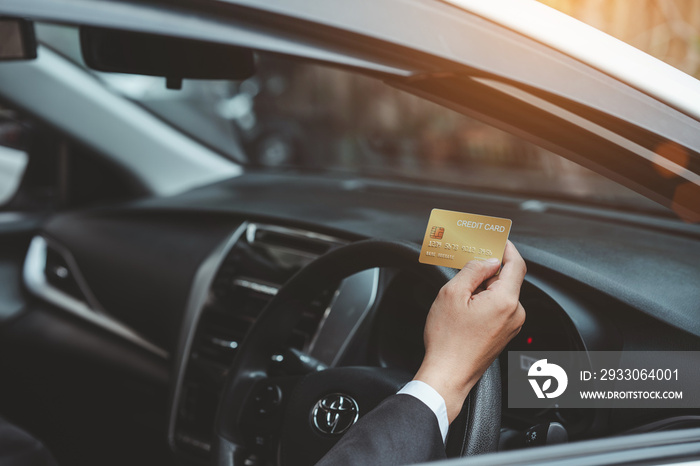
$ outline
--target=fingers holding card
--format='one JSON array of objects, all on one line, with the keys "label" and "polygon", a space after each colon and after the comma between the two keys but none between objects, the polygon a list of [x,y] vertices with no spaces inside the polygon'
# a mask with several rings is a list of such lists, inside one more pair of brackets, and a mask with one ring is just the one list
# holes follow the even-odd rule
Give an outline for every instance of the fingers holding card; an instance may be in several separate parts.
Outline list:
[{"label": "fingers holding card", "polygon": [[495,258],[502,262],[512,222],[508,219],[437,209],[433,209],[428,224],[423,242],[419,261],[423,263],[460,269],[471,260],[486,260]]}]

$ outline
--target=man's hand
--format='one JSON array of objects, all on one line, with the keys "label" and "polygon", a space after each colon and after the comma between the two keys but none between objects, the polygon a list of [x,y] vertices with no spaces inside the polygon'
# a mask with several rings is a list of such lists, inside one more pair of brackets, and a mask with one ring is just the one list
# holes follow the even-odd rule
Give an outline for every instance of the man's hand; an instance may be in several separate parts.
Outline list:
[{"label": "man's hand", "polygon": [[504,253],[503,267],[499,275],[494,277],[499,267],[498,261],[471,261],[449,282],[442,287],[430,310],[426,323],[424,334],[426,353],[422,364],[414,379],[425,382],[438,391],[445,401],[450,424],[459,413],[470,390],[505,346],[519,331],[525,320],[525,310],[519,302],[520,289],[526,272],[525,263],[513,244],[509,240]]}]

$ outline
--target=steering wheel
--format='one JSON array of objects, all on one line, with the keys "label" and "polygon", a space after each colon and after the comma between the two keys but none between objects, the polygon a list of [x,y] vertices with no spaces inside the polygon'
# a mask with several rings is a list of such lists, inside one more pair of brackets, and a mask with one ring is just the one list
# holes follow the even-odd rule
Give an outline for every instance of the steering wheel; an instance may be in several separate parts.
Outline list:
[{"label": "steering wheel", "polygon": [[[334,249],[305,266],[285,284],[263,310],[239,348],[229,372],[219,404],[215,428],[214,463],[218,466],[242,466],[255,460],[255,452],[271,446],[265,444],[271,436],[279,436],[278,463],[282,465],[315,464],[342,436],[338,434],[351,426],[359,416],[369,411],[411,379],[413,375],[388,369],[372,367],[340,367],[310,372],[305,375],[275,375],[270,372],[273,357],[288,340],[308,303],[321,291],[360,271],[380,267],[390,267],[413,271],[436,287],[442,286],[456,274],[455,270],[421,264],[417,260],[421,250],[412,243],[377,240],[365,240]],[[449,456],[463,456],[495,451],[498,443],[501,411],[501,381],[498,364],[495,360],[471,391],[458,418],[451,425],[446,448]],[[333,420],[332,425],[318,426],[317,410],[324,403],[333,404],[343,412]]]}]

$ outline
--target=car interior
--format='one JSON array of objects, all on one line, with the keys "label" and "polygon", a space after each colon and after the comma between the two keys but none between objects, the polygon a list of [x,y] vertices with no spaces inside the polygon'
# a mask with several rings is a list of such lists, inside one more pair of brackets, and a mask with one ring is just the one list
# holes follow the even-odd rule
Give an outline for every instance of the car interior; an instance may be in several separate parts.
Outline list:
[{"label": "car interior", "polygon": [[[553,400],[548,408],[508,408],[508,351],[695,351],[700,347],[699,226],[627,187],[442,102],[454,83],[446,84],[433,99],[427,84],[416,91],[394,84],[379,71],[288,53],[38,18],[23,24],[36,36],[38,59],[0,62],[0,362],[0,416],[40,439],[60,465],[314,464],[338,439],[314,432],[309,415],[320,396],[340,389],[359,400],[362,415],[410,380],[424,356],[423,329],[432,302],[453,271],[417,262],[430,211],[436,208],[512,219],[511,239],[527,262],[528,271],[520,293],[527,320],[471,396],[476,412],[467,410],[448,435],[448,457],[491,452],[466,458],[464,464],[671,464],[699,457],[700,409],[560,408]],[[488,433],[491,445],[483,450],[466,441],[470,432]],[[532,431],[551,433],[535,445],[527,439]],[[245,460],[222,463],[226,454]]]}]

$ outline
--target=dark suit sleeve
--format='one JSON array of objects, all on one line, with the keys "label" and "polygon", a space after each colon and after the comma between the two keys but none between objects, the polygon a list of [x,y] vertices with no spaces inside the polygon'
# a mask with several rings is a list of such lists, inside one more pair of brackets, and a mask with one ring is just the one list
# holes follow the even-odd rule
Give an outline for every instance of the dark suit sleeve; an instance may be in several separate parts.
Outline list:
[{"label": "dark suit sleeve", "polygon": [[437,419],[433,411],[421,401],[411,395],[399,394],[389,397],[373,410],[359,420],[331,450],[318,462],[316,466],[371,465],[400,465],[432,461],[445,458],[445,450]]}]

